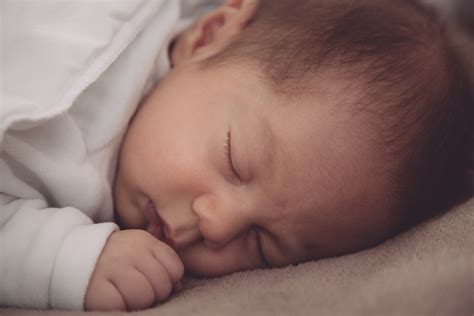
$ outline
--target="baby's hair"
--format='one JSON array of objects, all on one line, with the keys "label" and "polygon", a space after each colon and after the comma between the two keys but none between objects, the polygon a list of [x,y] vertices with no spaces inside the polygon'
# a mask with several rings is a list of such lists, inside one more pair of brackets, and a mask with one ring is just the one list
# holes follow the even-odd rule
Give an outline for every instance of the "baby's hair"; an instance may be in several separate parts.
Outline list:
[{"label": "baby's hair", "polygon": [[266,81],[278,92],[288,95],[310,92],[316,81],[323,79],[319,74],[332,72],[344,79],[361,92],[361,98],[352,107],[366,116],[366,120],[376,135],[375,139],[388,166],[387,171],[394,185],[395,207],[400,210],[402,221],[408,225],[447,209],[472,195],[472,190],[468,172],[472,150],[472,131],[474,116],[473,96],[469,81],[469,75],[451,42],[449,30],[431,10],[411,0],[308,0],[304,1],[286,0],[262,0],[254,20],[222,52],[206,61],[205,66],[217,66],[243,60],[255,62],[261,69]]}]

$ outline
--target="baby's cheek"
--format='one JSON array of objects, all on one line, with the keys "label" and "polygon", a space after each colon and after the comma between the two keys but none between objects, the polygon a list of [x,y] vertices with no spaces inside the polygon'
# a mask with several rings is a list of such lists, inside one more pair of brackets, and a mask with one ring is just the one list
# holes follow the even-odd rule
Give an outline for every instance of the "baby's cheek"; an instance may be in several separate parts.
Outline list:
[{"label": "baby's cheek", "polygon": [[186,271],[192,275],[209,277],[218,276],[240,271],[252,269],[260,267],[260,263],[256,257],[246,249],[242,247],[242,242],[237,239],[219,249],[212,249],[208,247],[202,242],[197,243],[190,247],[189,247],[178,253],[184,263]]},{"label": "baby's cheek", "polygon": [[122,228],[129,229],[134,228],[139,229],[144,228],[146,223],[145,218],[142,213],[134,204],[129,192],[123,182],[116,181],[114,188],[114,208],[115,218],[118,223]]}]

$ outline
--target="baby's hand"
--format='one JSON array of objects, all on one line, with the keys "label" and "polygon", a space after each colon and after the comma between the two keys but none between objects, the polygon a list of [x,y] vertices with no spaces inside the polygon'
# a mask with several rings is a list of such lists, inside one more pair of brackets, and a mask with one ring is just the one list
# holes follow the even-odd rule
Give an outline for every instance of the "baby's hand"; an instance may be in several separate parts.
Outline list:
[{"label": "baby's hand", "polygon": [[178,283],[182,277],[184,270],[183,263],[173,249],[143,230],[125,230],[115,232],[110,235],[97,263],[87,291],[84,306],[86,310],[134,310],[148,308],[156,302],[166,299],[170,294],[174,285]]}]

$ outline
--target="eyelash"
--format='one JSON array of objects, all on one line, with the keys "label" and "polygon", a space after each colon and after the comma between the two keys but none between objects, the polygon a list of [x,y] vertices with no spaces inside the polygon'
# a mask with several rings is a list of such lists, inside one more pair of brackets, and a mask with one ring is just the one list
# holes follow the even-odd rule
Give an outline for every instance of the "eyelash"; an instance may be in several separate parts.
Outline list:
[{"label": "eyelash", "polygon": [[227,139],[225,145],[226,154],[229,166],[235,176],[240,180],[240,176],[238,174],[235,169],[232,161],[231,150],[231,136],[230,129],[227,133]]}]

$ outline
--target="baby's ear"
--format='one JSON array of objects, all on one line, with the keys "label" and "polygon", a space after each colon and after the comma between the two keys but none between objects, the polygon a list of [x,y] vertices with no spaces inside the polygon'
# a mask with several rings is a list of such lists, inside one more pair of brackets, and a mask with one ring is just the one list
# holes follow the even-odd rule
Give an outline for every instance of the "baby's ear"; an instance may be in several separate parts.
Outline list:
[{"label": "baby's ear", "polygon": [[196,23],[182,33],[177,39],[171,53],[171,58],[173,67],[185,61],[192,60],[203,60],[219,52],[230,43],[231,39],[245,28],[254,16],[257,10],[258,0],[230,0],[199,19]]}]

